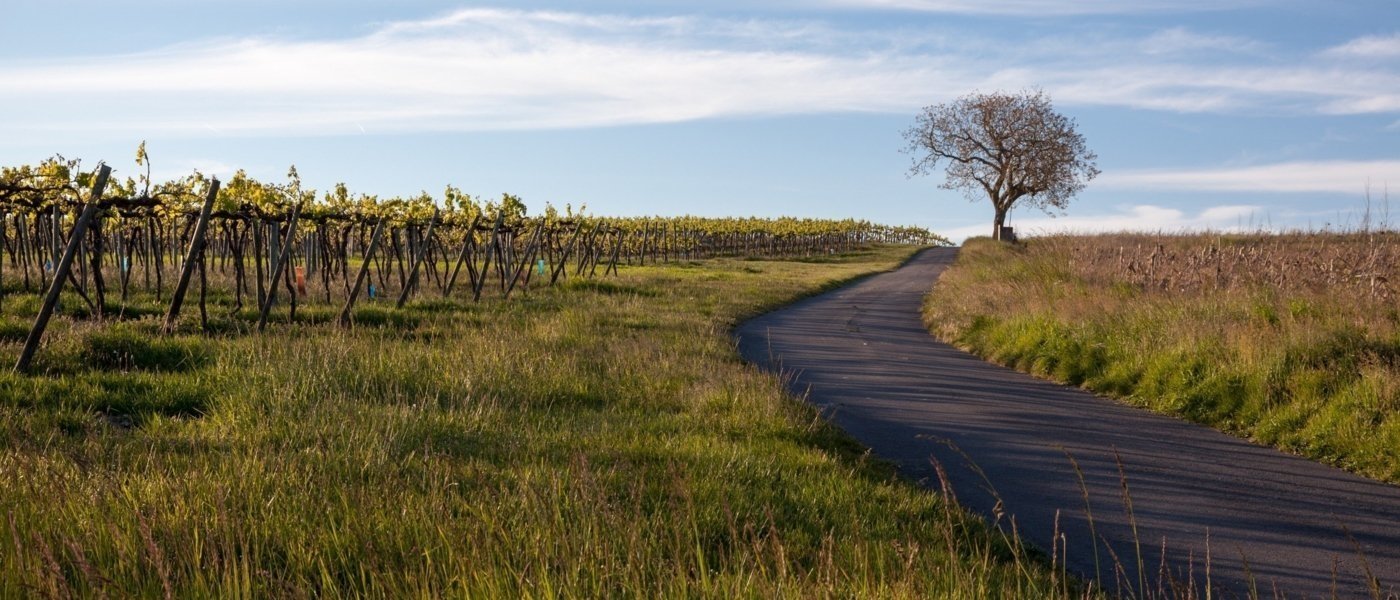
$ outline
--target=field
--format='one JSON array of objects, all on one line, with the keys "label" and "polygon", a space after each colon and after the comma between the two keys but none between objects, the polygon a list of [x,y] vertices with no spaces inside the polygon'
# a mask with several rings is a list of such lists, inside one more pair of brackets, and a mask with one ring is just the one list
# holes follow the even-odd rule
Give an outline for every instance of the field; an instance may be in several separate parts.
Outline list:
[{"label": "field", "polygon": [[1391,483],[1400,478],[1400,339],[1399,279],[1400,236],[1386,231],[1273,235],[1121,235],[1041,237],[1017,246],[972,239],[926,302],[926,320],[936,335],[994,361],[1208,425]]},{"label": "field", "polygon": [[[913,250],[905,245],[811,259],[686,261],[664,266],[626,267],[607,279],[574,278],[507,299],[413,301],[396,311],[389,299],[362,302],[349,331],[332,325],[339,306],[304,304],[293,323],[280,307],[265,334],[252,333],[250,312],[203,336],[188,319],[175,336],[159,336],[161,304],[136,298],[123,319],[55,318],[33,375],[0,374],[0,504],[8,534],[0,549],[2,595],[209,596],[451,596],[796,597],[841,596],[1042,597],[1075,595],[1072,582],[1001,534],[894,474],[783,391],[782,382],[738,361],[727,332],[737,320],[857,275],[893,267]],[[38,296],[13,290],[5,299],[3,360],[13,360]]]}]

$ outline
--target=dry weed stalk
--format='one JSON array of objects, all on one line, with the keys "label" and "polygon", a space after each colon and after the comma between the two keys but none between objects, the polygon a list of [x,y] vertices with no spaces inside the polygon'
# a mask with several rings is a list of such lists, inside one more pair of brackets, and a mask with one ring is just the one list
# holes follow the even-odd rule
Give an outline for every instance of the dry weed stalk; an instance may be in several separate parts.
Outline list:
[{"label": "dry weed stalk", "polygon": [[1047,252],[1065,253],[1070,272],[1092,283],[1126,282],[1144,291],[1198,294],[1269,288],[1284,292],[1323,292],[1335,296],[1340,294],[1353,301],[1388,302],[1396,297],[1397,262],[1400,257],[1400,235],[1390,232],[1360,232],[1356,233],[1151,235],[1131,234],[1080,237],[1052,236],[1037,240]]}]

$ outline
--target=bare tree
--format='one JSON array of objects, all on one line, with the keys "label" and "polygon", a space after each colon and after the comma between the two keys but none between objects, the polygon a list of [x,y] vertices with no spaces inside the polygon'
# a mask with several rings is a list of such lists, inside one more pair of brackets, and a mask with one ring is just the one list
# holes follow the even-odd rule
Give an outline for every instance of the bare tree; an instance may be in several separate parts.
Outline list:
[{"label": "bare tree", "polygon": [[1016,93],[969,94],[949,103],[925,107],[904,135],[908,143],[905,152],[915,156],[908,176],[929,174],[946,161],[944,189],[960,189],[973,201],[985,194],[994,207],[993,237],[1000,240],[1007,213],[1017,202],[1046,210],[1065,208],[1071,198],[1099,173],[1095,163],[1097,156],[1088,149],[1073,120],[1055,112],[1048,96],[1038,90]]}]

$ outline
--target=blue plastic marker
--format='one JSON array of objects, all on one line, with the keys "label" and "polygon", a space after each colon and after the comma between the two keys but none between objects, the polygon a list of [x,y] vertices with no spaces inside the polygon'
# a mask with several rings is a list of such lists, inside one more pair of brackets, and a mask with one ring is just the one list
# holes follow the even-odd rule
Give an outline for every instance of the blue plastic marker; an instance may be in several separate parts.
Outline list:
[{"label": "blue plastic marker", "polygon": [[537,274],[542,275],[546,274],[546,261],[543,259],[539,259],[537,262]]},{"label": "blue plastic marker", "polygon": [[368,297],[373,300],[376,296],[376,287],[371,283],[368,287]]}]

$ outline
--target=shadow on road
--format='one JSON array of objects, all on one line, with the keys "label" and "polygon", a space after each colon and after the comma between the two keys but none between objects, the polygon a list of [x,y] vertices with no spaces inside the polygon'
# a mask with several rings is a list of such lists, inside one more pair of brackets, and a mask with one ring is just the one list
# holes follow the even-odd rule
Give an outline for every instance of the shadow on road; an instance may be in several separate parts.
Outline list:
[{"label": "shadow on road", "polygon": [[[938,248],[927,250],[896,272],[878,275],[745,322],[735,332],[741,354],[752,363],[789,374],[790,388],[821,409],[829,419],[915,480],[937,487],[933,461],[941,462],[961,504],[992,518],[999,508],[1027,541],[1050,550],[1057,516],[1070,568],[1093,580],[1098,552],[1103,587],[1115,590],[1109,552],[1123,561],[1128,588],[1138,589],[1138,552],[1142,552],[1143,577],[1155,585],[1163,568],[1181,580],[1205,581],[1205,558],[1209,552],[1212,588],[1232,594],[1248,594],[1252,575],[1261,594],[1271,598],[1274,587],[1290,597],[1371,596],[1365,575],[1368,570],[1392,586],[1400,576],[1400,489],[1179,420],[1158,415],[991,364],[934,339],[920,320],[922,298],[958,250]],[[1124,500],[1120,465],[1125,473],[1137,535]]]}]

